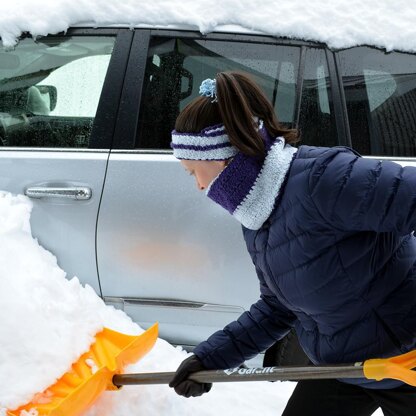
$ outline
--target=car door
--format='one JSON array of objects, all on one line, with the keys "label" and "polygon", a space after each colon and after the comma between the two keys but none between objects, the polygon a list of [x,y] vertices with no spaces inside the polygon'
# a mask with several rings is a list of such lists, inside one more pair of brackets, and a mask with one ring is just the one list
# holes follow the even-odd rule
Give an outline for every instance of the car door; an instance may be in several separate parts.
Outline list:
[{"label": "car door", "polygon": [[41,245],[57,256],[58,263],[67,273],[68,277],[76,276],[100,293],[96,263],[95,236],[97,216],[114,124],[127,56],[132,36],[128,30],[87,30],[76,29],[68,31],[64,36],[50,36],[39,38],[35,41],[29,37],[21,39],[13,50],[1,50],[0,71],[0,190],[28,196],[33,203],[31,221],[32,233]]},{"label": "car door", "polygon": [[[307,52],[302,42],[278,42],[272,37],[214,34],[206,37],[190,32],[148,31],[139,30],[135,33],[118,122],[110,156],[97,228],[97,258],[103,295],[106,302],[123,309],[143,327],[159,321],[161,336],[171,342],[193,346],[234,319],[259,298],[259,289],[255,271],[245,247],[240,224],[196,189],[194,179],[188,176],[173,155],[169,145],[171,131],[179,111],[198,94],[199,84],[206,78],[213,78],[218,71],[240,69],[249,72],[262,87],[274,105],[282,122],[290,126],[296,125],[301,94],[309,97],[306,106],[320,120],[321,112],[327,112],[328,118],[325,128],[332,126],[324,50],[321,75],[324,84],[317,85],[317,64],[312,61],[315,71],[300,62]],[[308,74],[304,89],[299,81],[299,67]],[[319,108],[319,97],[326,95],[327,100]],[[309,137],[320,134],[319,125]]]}]

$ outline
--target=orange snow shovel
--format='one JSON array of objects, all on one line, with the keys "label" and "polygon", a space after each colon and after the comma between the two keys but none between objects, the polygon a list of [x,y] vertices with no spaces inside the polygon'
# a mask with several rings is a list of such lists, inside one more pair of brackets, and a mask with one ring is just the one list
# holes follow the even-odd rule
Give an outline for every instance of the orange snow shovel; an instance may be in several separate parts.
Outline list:
[{"label": "orange snow shovel", "polygon": [[104,390],[115,390],[119,388],[112,383],[113,376],[123,371],[125,366],[138,360],[151,350],[158,337],[158,325],[156,324],[138,336],[126,335],[106,328],[96,335],[96,340],[91,346],[88,352],[84,353],[72,366],[71,370],[66,373],[53,385],[43,392],[36,395],[31,402],[17,409],[8,411],[8,416],[34,415],[41,416],[78,416],[89,407]]}]

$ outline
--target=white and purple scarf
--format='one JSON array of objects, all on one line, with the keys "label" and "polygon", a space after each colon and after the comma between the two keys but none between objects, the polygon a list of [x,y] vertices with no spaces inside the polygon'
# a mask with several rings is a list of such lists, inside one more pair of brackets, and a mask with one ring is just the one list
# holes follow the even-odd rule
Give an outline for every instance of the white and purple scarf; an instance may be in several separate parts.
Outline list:
[{"label": "white and purple scarf", "polygon": [[258,158],[245,155],[232,146],[222,124],[206,128],[198,134],[193,133],[189,134],[172,132],[172,146],[175,155],[178,159],[201,160],[224,160],[232,158],[231,162],[226,167],[210,184],[206,191],[206,195],[215,202],[224,208],[246,228],[254,230],[260,229],[273,210],[278,197],[297,149],[286,143],[283,137],[271,138],[260,120],[259,130],[263,138],[267,152],[265,158]]},{"label": "white and purple scarf", "polygon": [[239,152],[228,165],[210,184],[206,191],[207,196],[224,208],[246,228],[254,230],[260,229],[272,212],[292,161],[297,149],[285,143],[284,137],[279,137],[272,141],[263,127],[260,131],[265,139],[267,154],[262,161]]}]

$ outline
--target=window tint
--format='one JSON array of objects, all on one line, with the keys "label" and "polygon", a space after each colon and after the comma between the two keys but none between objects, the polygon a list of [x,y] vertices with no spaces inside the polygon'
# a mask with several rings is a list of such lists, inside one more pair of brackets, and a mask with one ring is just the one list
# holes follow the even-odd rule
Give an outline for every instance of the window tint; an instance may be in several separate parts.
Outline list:
[{"label": "window tint", "polygon": [[335,123],[331,89],[325,52],[323,49],[313,48],[306,50],[301,100],[301,104],[299,116],[299,126],[301,133],[301,144],[305,144],[317,146],[333,146],[338,144],[337,135]]},{"label": "window tint", "polygon": [[205,78],[214,78],[217,72],[229,70],[241,70],[250,73],[263,89],[275,107],[279,120],[286,125],[291,126],[295,124],[295,110],[299,57],[299,48],[295,47],[235,42],[170,38],[152,38],[146,68],[138,132],[137,147],[152,149],[170,149],[170,133],[174,126],[176,117],[188,102],[199,95],[199,86]]},{"label": "window tint", "polygon": [[348,113],[352,141],[354,148],[364,155],[399,156],[416,156],[416,55],[401,53],[385,53],[374,48],[366,47],[358,47],[339,52],[340,63]]},{"label": "window tint", "polygon": [[72,37],[60,38],[43,38],[36,42],[31,39],[24,39],[12,50],[0,49],[0,145],[9,146],[42,147],[88,147],[92,127],[114,42],[115,37]]}]

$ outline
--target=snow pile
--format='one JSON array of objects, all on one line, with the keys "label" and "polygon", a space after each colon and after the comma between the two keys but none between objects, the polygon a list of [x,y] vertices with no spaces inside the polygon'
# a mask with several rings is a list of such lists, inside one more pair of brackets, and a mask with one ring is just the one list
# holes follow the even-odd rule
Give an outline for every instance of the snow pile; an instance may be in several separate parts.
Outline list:
[{"label": "snow pile", "polygon": [[[68,370],[81,354],[89,349],[95,334],[104,326],[129,334],[140,334],[143,330],[121,311],[105,305],[90,287],[82,287],[77,278],[66,280],[64,271],[58,267],[56,258],[46,250],[31,236],[30,223],[31,202],[25,195],[14,196],[6,192],[0,192],[0,304],[2,308],[0,323],[0,415],[5,415],[5,408],[14,409],[30,401],[36,393],[42,392]],[[182,416],[224,414],[250,415],[254,414],[275,415],[281,413],[290,394],[294,387],[294,383],[249,382],[216,384],[210,393],[200,398],[186,399],[176,395],[167,385],[153,386],[128,386],[119,391],[103,393],[97,403],[87,412],[87,416],[128,416],[132,414],[177,415]],[[189,355],[180,348],[175,348],[163,340],[159,339],[150,353],[136,364],[130,366],[126,371],[135,372],[175,371],[180,362]]]},{"label": "snow pile", "polygon": [[8,194],[0,194],[0,302],[3,314],[0,326],[0,377],[5,379],[1,382],[0,405],[10,407],[22,400],[26,401],[30,399],[35,389],[43,389],[56,380],[93,340],[94,334],[102,327],[102,320],[94,313],[100,301],[91,288],[83,289],[75,278],[70,282],[65,279],[65,273],[57,267],[55,257],[43,248],[31,237],[29,221],[31,206],[25,197],[19,196],[15,198]]},{"label": "snow pile", "polygon": [[41,247],[31,235],[30,224],[31,201],[25,195],[13,196],[9,193],[0,192],[0,303],[3,312],[0,325],[0,338],[1,342],[0,355],[0,407],[15,407],[30,400],[34,393],[42,391],[69,369],[71,364],[88,348],[105,323],[122,331],[142,332],[119,311],[108,309],[91,287],[82,287],[76,277],[69,281],[65,279],[65,272],[58,267],[56,258],[49,252]]},{"label": "snow pile", "polygon": [[366,44],[393,50],[416,51],[416,8],[411,0],[335,0],[330,2],[326,0],[229,0],[225,2],[220,0],[155,0],[151,1],[137,0],[125,0],[121,3],[104,0],[43,0],[39,3],[28,0],[3,0],[0,17],[0,35],[6,45],[12,45],[21,33],[27,31],[36,36],[57,33],[77,24],[88,23],[97,26],[111,24],[132,26],[144,24],[166,27],[184,27],[206,33],[216,30],[227,30],[227,25],[236,25],[249,30],[277,36],[283,36],[324,42],[334,48],[340,48]]}]

